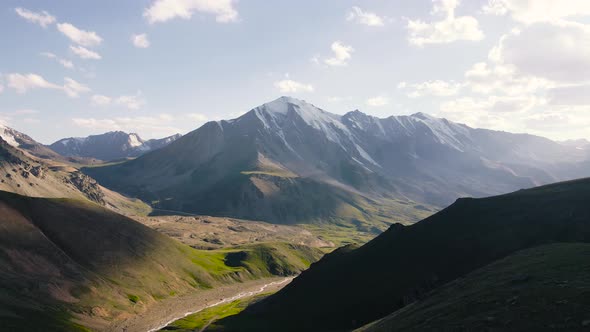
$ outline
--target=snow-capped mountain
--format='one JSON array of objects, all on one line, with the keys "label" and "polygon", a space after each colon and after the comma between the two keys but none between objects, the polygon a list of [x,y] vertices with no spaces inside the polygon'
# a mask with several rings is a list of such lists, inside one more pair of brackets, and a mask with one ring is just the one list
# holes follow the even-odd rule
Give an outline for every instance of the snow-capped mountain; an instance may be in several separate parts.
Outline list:
[{"label": "snow-capped mountain", "polygon": [[164,147],[180,137],[180,134],[160,139],[153,139],[145,141],[134,133],[127,133],[120,131],[114,131],[99,135],[94,135],[82,138],[76,137],[62,139],[54,143],[49,146],[52,150],[62,155],[72,157],[81,157],[94,158],[107,161],[138,156],[147,152]]},{"label": "snow-capped mountain", "polygon": [[[554,181],[590,175],[586,155],[573,148],[536,136],[477,129],[421,113],[405,116],[393,116],[382,119],[354,111],[342,115],[332,114],[304,101],[287,97],[281,98],[258,107],[234,120],[210,122],[163,148],[121,165],[89,170],[91,175],[116,189],[154,201],[163,209],[268,220],[278,222],[301,222],[333,219],[345,215],[360,222],[386,214],[394,222],[396,213],[403,210],[402,205],[413,201],[442,207],[461,196],[482,196],[503,193]],[[380,211],[370,211],[378,202],[384,202]]]},{"label": "snow-capped mountain", "polygon": [[27,135],[7,126],[0,124],[0,138],[10,145],[23,151],[27,152],[32,155],[43,159],[58,160],[62,161],[64,160],[63,156],[62,156],[38,142],[33,139]]}]

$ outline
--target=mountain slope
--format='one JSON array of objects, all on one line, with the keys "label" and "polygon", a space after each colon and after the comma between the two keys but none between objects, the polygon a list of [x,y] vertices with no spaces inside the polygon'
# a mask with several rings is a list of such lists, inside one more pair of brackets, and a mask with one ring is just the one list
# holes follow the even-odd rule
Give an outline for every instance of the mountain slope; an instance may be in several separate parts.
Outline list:
[{"label": "mountain slope", "polygon": [[415,301],[432,289],[521,249],[554,242],[590,242],[590,178],[545,186],[484,199],[461,199],[442,211],[422,221],[410,226],[393,225],[390,229],[360,248],[343,248],[329,254],[275,295],[249,308],[240,315],[226,321],[224,325],[228,331],[266,330],[297,331],[340,331],[356,328],[386,315]]},{"label": "mountain slope", "polygon": [[322,222],[353,224],[358,220],[365,226],[377,219],[378,229],[391,222],[413,222],[426,215],[419,213],[417,201],[428,211],[428,205],[443,206],[462,196],[483,196],[502,193],[589,174],[589,170],[579,166],[588,156],[581,151],[540,137],[476,129],[420,113],[380,119],[355,111],[341,116],[324,111],[303,101],[286,96],[256,108],[234,120],[208,123],[164,148],[122,164],[84,170],[105,185],[154,203],[155,208],[269,221],[281,223]]},{"label": "mountain slope", "polygon": [[136,157],[147,152],[161,148],[178,139],[182,135],[178,134],[160,139],[153,139],[145,141],[136,134],[132,133],[128,134],[120,131],[116,131],[98,135],[93,135],[83,138],[77,137],[65,138],[51,144],[49,148],[58,153],[64,156],[73,157],[95,158],[100,160],[109,161],[127,158]]},{"label": "mountain slope", "polygon": [[0,124],[0,138],[9,145],[25,151],[38,158],[56,161],[66,161],[66,158],[28,136],[18,131]]},{"label": "mountain slope", "polygon": [[434,291],[425,298],[357,331],[372,332],[399,331],[482,331],[491,330],[534,331],[579,331],[586,330],[590,324],[588,317],[590,310],[590,299],[587,294],[590,287],[590,244],[573,243],[567,244],[560,243],[542,246],[520,251],[475,271]]},{"label": "mountain slope", "polygon": [[294,275],[321,256],[320,250],[303,246],[280,244],[263,244],[232,249],[205,251],[195,250],[132,220],[89,202],[65,199],[30,198],[0,191],[0,290],[0,330],[21,331],[71,331],[84,330],[82,326],[99,331],[135,313],[142,312],[160,300],[225,284],[264,277]]},{"label": "mountain slope", "polygon": [[66,197],[78,199],[86,199],[122,213],[134,215],[144,215],[149,213],[151,209],[144,203],[137,199],[131,199],[101,186],[93,179],[75,168],[54,159],[50,156],[49,160],[36,157],[28,150],[22,150],[22,144],[10,144],[0,137],[0,190],[17,193],[23,195],[37,197]]}]

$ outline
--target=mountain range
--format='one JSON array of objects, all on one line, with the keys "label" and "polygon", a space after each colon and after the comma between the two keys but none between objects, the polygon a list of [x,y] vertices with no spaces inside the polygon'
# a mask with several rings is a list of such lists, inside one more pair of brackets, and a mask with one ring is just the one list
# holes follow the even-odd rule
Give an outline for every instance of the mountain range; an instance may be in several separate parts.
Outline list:
[{"label": "mountain range", "polygon": [[288,97],[283,97],[253,109],[235,120],[209,122],[161,149],[147,153],[132,161],[104,167],[87,168],[83,171],[109,188],[152,202],[155,209],[236,217],[282,223],[332,223],[356,226],[360,230],[378,232],[393,222],[407,223],[416,221],[463,196],[482,197],[553,182],[590,175],[590,155],[587,150],[536,136],[473,128],[422,113],[405,116],[393,116],[381,119],[356,111],[340,115],[330,113],[304,101]]},{"label": "mountain range", "polygon": [[131,158],[139,156],[147,152],[161,148],[178,139],[182,135],[178,134],[160,139],[143,140],[140,136],[134,133],[127,133],[120,131],[113,131],[98,135],[93,135],[86,137],[74,137],[61,139],[48,146],[52,150],[63,156],[70,157],[74,157],[93,158],[105,161],[109,161],[127,158]]}]

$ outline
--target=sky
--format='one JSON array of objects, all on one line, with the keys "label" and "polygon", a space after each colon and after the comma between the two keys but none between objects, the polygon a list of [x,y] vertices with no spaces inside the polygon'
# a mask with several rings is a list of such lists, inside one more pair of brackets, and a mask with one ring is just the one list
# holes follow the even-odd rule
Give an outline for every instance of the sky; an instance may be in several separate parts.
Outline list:
[{"label": "sky", "polygon": [[82,1],[3,0],[0,4],[0,123],[15,128],[46,144],[65,137],[90,135],[116,130],[135,132],[145,139],[190,132],[208,121],[234,118],[257,106],[285,95],[305,100],[329,112],[343,114],[356,109],[379,117],[424,112],[475,127],[535,134],[558,140],[590,138],[590,0],[297,0],[145,0],[123,1],[118,0]]}]

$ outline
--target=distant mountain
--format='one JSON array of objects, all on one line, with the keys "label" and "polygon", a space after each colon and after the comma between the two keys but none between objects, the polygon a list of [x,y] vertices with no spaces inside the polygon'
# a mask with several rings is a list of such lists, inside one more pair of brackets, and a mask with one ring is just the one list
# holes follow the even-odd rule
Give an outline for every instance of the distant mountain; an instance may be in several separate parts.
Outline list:
[{"label": "distant mountain", "polygon": [[[379,227],[392,222],[411,222],[427,215],[430,205],[443,206],[462,196],[486,196],[590,174],[588,155],[582,151],[538,136],[477,129],[420,113],[407,116],[393,116],[381,119],[356,111],[341,115],[332,114],[298,99],[283,97],[254,109],[234,120],[210,122],[163,148],[122,164],[84,170],[107,186],[154,203],[158,209],[263,220],[280,223],[323,222],[353,224],[364,230],[371,230],[370,225],[379,219]],[[426,214],[417,213],[425,208]]]},{"label": "distant mountain", "polygon": [[[344,247],[329,254],[305,271],[284,289],[234,317],[220,322],[214,331],[348,331],[385,316],[424,297],[428,303],[429,291],[520,250],[551,243],[590,242],[590,178],[576,181],[565,182],[483,199],[464,198],[432,216],[411,226],[394,225],[388,230],[360,248]],[[584,273],[583,280],[588,280],[588,266],[585,261],[580,267],[568,265],[567,280],[541,280],[541,275],[521,275],[534,266],[524,265],[501,277],[523,283],[532,278],[532,283],[563,282],[563,284],[553,284],[553,292],[568,294],[580,294],[580,288],[570,278],[580,278],[577,272]],[[444,320],[445,305],[439,303],[421,314],[421,324],[432,320]],[[486,298],[479,298],[480,302],[464,309],[474,314],[497,303],[496,307],[510,305],[511,298],[499,299],[491,303],[485,302]],[[554,315],[568,317],[540,294],[534,302],[543,304],[544,311],[558,310]],[[481,330],[459,328],[455,325],[433,325],[435,330]],[[553,257],[552,264],[571,262],[566,258]],[[489,287],[487,294],[491,296],[504,290]],[[402,317],[420,305],[416,304],[401,313]],[[448,301],[448,305],[458,306],[458,302]],[[473,291],[478,284],[468,283]],[[459,291],[466,291],[465,287],[455,287]],[[489,278],[479,280],[494,283]],[[501,288],[511,286],[502,282]],[[451,315],[462,315],[462,310]],[[547,276],[552,273],[542,270]],[[504,306],[503,311],[512,310]],[[537,330],[523,328],[515,330]],[[405,330],[400,323],[399,330]],[[523,315],[520,319],[531,318]]]},{"label": "distant mountain", "polygon": [[55,152],[42,144],[37,142],[27,135],[9,127],[0,124],[0,138],[6,142],[9,145],[27,152],[36,157],[48,160],[67,162],[84,162],[76,159],[69,159]]},{"label": "distant mountain", "polygon": [[320,250],[294,244],[260,244],[225,250],[196,250],[123,216],[84,200],[33,198],[0,191],[0,331],[122,331],[127,329],[113,326],[132,315],[141,313],[164,299],[189,293],[193,295],[210,288],[265,277],[295,275],[322,256]]},{"label": "distant mountain", "polygon": [[585,139],[578,139],[576,140],[568,140],[560,142],[562,145],[575,148],[579,150],[584,150],[590,152],[590,141],[589,141]]},{"label": "distant mountain", "polygon": [[79,157],[94,158],[106,161],[135,157],[139,156],[147,152],[162,148],[182,136],[178,134],[160,139],[153,139],[145,141],[134,133],[127,133],[120,131],[114,131],[99,135],[94,135],[82,138],[68,138],[62,139],[50,145],[49,148],[62,155],[70,157]]}]

